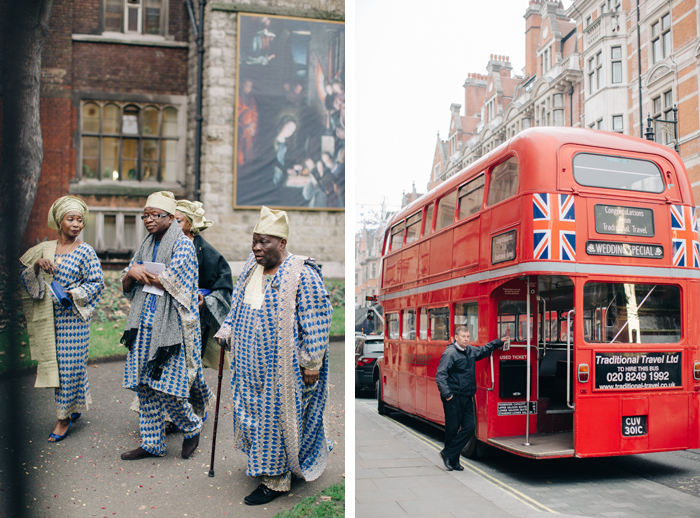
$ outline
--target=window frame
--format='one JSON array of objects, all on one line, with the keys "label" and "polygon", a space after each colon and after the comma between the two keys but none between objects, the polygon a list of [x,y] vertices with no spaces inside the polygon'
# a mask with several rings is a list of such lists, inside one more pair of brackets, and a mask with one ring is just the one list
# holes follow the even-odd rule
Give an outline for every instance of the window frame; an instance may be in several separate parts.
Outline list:
[{"label": "window frame", "polygon": [[[672,46],[671,27],[672,29],[671,13],[669,12],[658,17],[655,23],[651,24],[650,29],[651,38],[650,42],[651,46],[651,56],[652,64],[655,64],[670,56],[672,52]],[[668,25],[664,27],[665,20],[668,20]],[[655,34],[655,30],[659,31]]]},{"label": "window frame", "polygon": [[[493,207],[517,195],[519,191],[519,161],[516,155],[510,155],[500,162],[490,167],[488,175],[488,191],[486,194],[486,207]],[[492,200],[491,193],[494,192],[492,188],[495,182],[494,178],[497,168],[510,162],[511,160],[515,160],[517,167],[516,172],[517,170],[516,177],[515,188],[508,195],[507,193],[501,198]]]},{"label": "window frame", "polygon": [[[120,0],[115,3],[121,3],[120,18],[120,29],[116,31],[114,27],[107,28],[108,22],[108,5],[111,0],[101,0],[102,13],[101,20],[102,34],[122,34],[126,36],[132,36],[163,39],[168,36],[169,4],[169,0]],[[151,1],[156,1],[160,3],[160,14],[159,25],[157,34],[144,32],[147,25],[148,8],[147,3]],[[136,30],[129,30],[129,11],[133,9],[137,9],[137,26]]]},{"label": "window frame", "polygon": [[[151,101],[141,96],[131,96],[103,94],[92,96],[85,96],[80,100],[78,118],[78,156],[76,162],[76,177],[80,183],[95,186],[122,185],[139,186],[150,189],[160,186],[168,186],[174,190],[185,183],[185,172],[184,168],[186,147],[186,96],[155,96]],[[119,179],[103,179],[104,139],[118,139],[118,147],[117,156],[119,172]],[[123,141],[137,139],[137,169],[136,178],[128,178],[126,173],[122,171],[123,156]],[[87,177],[84,173],[83,162],[85,157],[84,138],[97,138],[98,142],[97,169],[95,178]],[[157,168],[155,180],[144,180],[142,167],[144,162],[152,162],[144,157],[144,145],[145,141],[155,141],[157,152]],[[162,169],[163,165],[162,152],[163,142],[175,142],[174,158],[168,162],[173,162],[175,167],[174,180],[163,179]],[[118,120],[119,127],[117,133],[104,130],[105,118],[105,108],[113,105],[119,109]],[[144,132],[144,112],[150,108],[158,109],[158,130],[156,134]],[[138,109],[136,133],[125,133],[123,125],[125,110],[133,106]],[[98,131],[84,129],[86,121],[84,109],[90,104],[95,104],[98,108]],[[169,109],[175,109],[174,135],[163,135],[164,112]]]},{"label": "window frame", "polygon": [[[457,204],[457,189],[455,188],[440,198],[437,202],[437,210],[435,214],[435,221],[434,225],[436,233],[454,224]],[[442,226],[438,226],[449,213],[449,204],[446,209],[448,213],[441,213],[441,207],[443,206],[443,202],[448,202],[450,197],[452,198],[452,218]]]},{"label": "window frame", "polygon": [[[456,330],[458,326],[466,325],[470,329],[470,342],[478,342],[479,338],[479,305],[477,300],[466,300],[464,301],[457,302],[453,305],[452,318],[453,329]],[[476,322],[474,326],[474,330],[473,332],[469,323],[469,312],[462,316],[466,316],[466,323],[457,323],[457,310],[458,306],[463,306],[469,308],[476,307]]]},{"label": "window frame", "polygon": [[[466,219],[479,213],[483,209],[485,186],[485,180],[486,176],[484,171],[483,171],[477,175],[477,176],[458,188],[457,201],[457,217],[458,221]],[[476,191],[481,190],[480,201],[476,210],[462,216],[462,203],[465,198],[473,193],[478,192]],[[464,192],[465,189],[470,187],[472,188]],[[480,181],[481,181],[481,185],[475,185]]]},{"label": "window frame", "polygon": [[[441,306],[428,307],[428,328],[429,326],[428,340],[431,341],[438,342],[451,341],[452,335],[452,329],[450,328],[452,320],[452,308],[448,305],[439,305]],[[431,312],[435,310],[442,310],[447,309],[447,330],[446,328],[447,338],[445,339],[436,339],[433,335],[435,327],[432,325],[432,321]]]},{"label": "window frame", "polygon": [[[622,46],[615,46],[611,48],[611,84],[619,84],[623,83],[623,77],[622,54]],[[615,57],[615,49],[619,50],[619,57]],[[616,81],[616,69],[618,70],[619,76],[619,80]]]}]

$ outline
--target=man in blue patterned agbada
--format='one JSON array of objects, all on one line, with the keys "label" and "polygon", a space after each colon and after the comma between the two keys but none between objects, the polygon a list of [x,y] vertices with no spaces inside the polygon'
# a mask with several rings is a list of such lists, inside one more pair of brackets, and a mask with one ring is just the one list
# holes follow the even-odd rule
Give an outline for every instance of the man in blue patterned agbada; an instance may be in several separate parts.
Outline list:
[{"label": "man in blue patterned agbada", "polygon": [[267,503],[290,490],[292,474],[306,481],[316,480],[325,468],[333,445],[326,435],[325,407],[328,394],[328,343],[332,311],[329,294],[324,286],[320,269],[312,259],[287,253],[286,247],[289,230],[287,213],[263,207],[253,234],[252,251],[234,287],[231,310],[215,338],[231,348],[234,445],[248,455],[247,476],[260,477],[260,485],[244,499],[246,504],[259,505]]},{"label": "man in blue patterned agbada", "polygon": [[203,380],[200,355],[201,347],[198,306],[198,264],[194,247],[174,220],[176,202],[172,193],[163,190],[148,197],[142,218],[149,234],[142,242],[128,266],[122,273],[123,293],[132,301],[122,342],[129,350],[126,360],[123,387],[137,392],[140,410],[139,417],[141,444],[138,448],[121,454],[123,461],[165,455],[165,419],[168,415],[184,434],[181,457],[189,458],[198,446],[202,423],[201,415],[214,396]]}]

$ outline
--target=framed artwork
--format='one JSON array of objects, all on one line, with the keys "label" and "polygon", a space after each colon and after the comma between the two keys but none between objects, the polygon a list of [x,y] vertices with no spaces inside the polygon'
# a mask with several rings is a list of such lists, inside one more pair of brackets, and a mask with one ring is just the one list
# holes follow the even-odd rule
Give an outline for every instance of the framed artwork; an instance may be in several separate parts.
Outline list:
[{"label": "framed artwork", "polygon": [[239,14],[236,99],[234,181],[234,208],[256,208],[264,205],[275,208],[294,209],[344,210],[345,204],[345,40],[344,23],[272,16]]}]

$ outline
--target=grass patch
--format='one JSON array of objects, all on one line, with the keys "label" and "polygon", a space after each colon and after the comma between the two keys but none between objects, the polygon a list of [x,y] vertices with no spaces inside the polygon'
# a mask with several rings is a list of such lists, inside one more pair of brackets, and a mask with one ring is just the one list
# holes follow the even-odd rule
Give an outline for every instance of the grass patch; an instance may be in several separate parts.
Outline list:
[{"label": "grass patch", "polygon": [[344,336],[345,332],[345,306],[335,307],[334,306],[333,311],[331,324],[330,331],[330,336],[334,337],[339,336]]},{"label": "grass patch", "polygon": [[89,359],[105,358],[120,355],[126,355],[127,349],[119,342],[125,329],[126,318],[122,318],[116,321],[110,321],[102,322],[92,321],[90,328],[90,338]]},{"label": "grass patch", "polygon": [[292,509],[279,514],[274,518],[339,518],[345,516],[345,487],[344,482],[332,486],[322,491],[316,495],[304,499]]}]

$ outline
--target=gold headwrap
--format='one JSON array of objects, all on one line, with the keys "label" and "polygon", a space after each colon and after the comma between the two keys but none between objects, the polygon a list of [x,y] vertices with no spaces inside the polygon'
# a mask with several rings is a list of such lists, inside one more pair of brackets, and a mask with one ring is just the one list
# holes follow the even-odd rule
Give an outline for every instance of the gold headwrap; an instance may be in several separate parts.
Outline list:
[{"label": "gold headwrap", "polygon": [[260,218],[254,230],[254,233],[279,237],[286,240],[288,238],[289,230],[289,225],[287,213],[282,210],[274,210],[262,205]]},{"label": "gold headwrap", "polygon": [[50,229],[59,230],[61,222],[67,213],[71,211],[76,211],[80,212],[83,218],[83,223],[85,226],[89,211],[87,206],[83,200],[73,196],[65,196],[58,199],[54,202],[49,210],[48,217],[48,226]]},{"label": "gold headwrap", "polygon": [[145,207],[151,207],[160,209],[170,214],[174,214],[176,210],[176,201],[172,192],[166,191],[159,191],[151,194],[146,201]]},{"label": "gold headwrap", "polygon": [[190,232],[194,235],[208,228],[214,224],[211,220],[207,220],[204,216],[205,212],[202,206],[202,203],[198,201],[192,202],[188,200],[177,200],[176,210],[183,214],[187,219],[190,224]]}]

